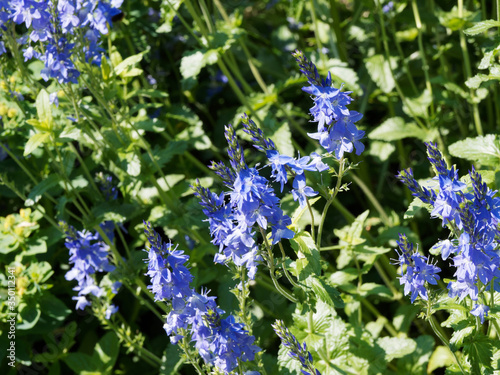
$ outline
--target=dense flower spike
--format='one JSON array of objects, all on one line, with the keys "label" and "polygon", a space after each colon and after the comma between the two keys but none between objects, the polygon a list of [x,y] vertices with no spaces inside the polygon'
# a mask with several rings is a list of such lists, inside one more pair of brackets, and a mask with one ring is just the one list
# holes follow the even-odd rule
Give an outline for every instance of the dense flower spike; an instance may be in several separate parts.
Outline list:
[{"label": "dense flower spike", "polygon": [[[473,167],[469,173],[471,184],[470,188],[463,182],[459,180],[458,172],[453,166],[449,169],[441,153],[435,144],[426,144],[429,161],[433,164],[437,173],[438,184],[436,189],[430,190],[420,186],[414,179],[411,170],[401,171],[398,178],[409,187],[413,195],[432,205],[431,217],[440,218],[444,226],[449,226],[453,231],[455,238],[443,240],[434,245],[433,249],[440,252],[443,261],[451,257],[452,264],[456,269],[454,275],[456,279],[448,283],[449,297],[457,297],[459,301],[467,297],[474,301],[478,301],[481,291],[489,289],[493,283],[495,290],[500,291],[498,279],[500,275],[500,256],[496,251],[500,234],[498,227],[500,216],[500,198],[495,196],[496,191],[491,191],[482,180],[481,176]],[[410,272],[400,280],[405,284],[405,293],[411,291],[413,300],[414,293],[425,294],[420,284],[413,283],[413,276]],[[475,303],[471,314],[479,317],[483,322],[489,311],[489,307],[482,304]],[[414,267],[410,260],[403,263]],[[404,252],[400,244],[401,251]]]},{"label": "dense flower spike", "polygon": [[[223,320],[221,316],[225,312],[216,306],[215,297],[208,297],[208,291],[202,291],[200,295],[189,286],[193,278],[185,264],[189,258],[183,251],[172,249],[172,244],[163,242],[159,234],[153,230],[150,223],[145,223],[145,230],[150,246],[148,253],[148,275],[151,279],[150,289],[155,293],[156,300],[164,300],[171,303],[172,308],[165,321],[164,328],[174,344],[182,338],[184,331],[188,333],[200,355],[206,363],[214,365],[217,369],[228,374],[238,366],[238,360],[245,361],[251,361],[260,349],[254,345],[255,338],[246,331],[243,324],[236,322],[234,316],[230,315]],[[216,202],[206,201],[207,207]],[[207,193],[206,189],[199,189],[203,194]]]},{"label": "dense flower spike", "polygon": [[183,300],[191,295],[192,291],[189,286],[193,277],[185,265],[189,257],[183,253],[185,252],[172,248],[172,243],[164,243],[159,234],[154,231],[149,223],[145,223],[145,232],[151,245],[148,251],[148,272],[146,273],[151,279],[151,285],[147,288],[152,290],[156,301],[165,299],[170,301],[178,299]]},{"label": "dense flower spike", "polygon": [[398,263],[401,267],[400,284],[404,285],[404,294],[406,295],[411,293],[411,302],[413,303],[418,296],[425,300],[429,299],[425,283],[427,282],[436,286],[438,278],[441,278],[436,274],[442,270],[438,267],[429,263],[427,257],[420,255],[417,251],[413,251],[413,244],[410,243],[405,234],[400,234],[400,239],[398,243],[401,253],[397,252],[399,256]]},{"label": "dense flower spike", "polygon": [[289,330],[284,324],[283,320],[276,320],[272,326],[277,335],[279,336],[283,345],[290,350],[288,354],[291,357],[299,360],[303,368],[301,371],[304,375],[321,375],[318,369],[314,369],[313,358],[311,354],[307,349],[306,343],[300,344],[296,338]]},{"label": "dense flower spike", "polygon": [[[99,233],[92,234],[91,232],[85,230],[77,232],[73,227],[64,225],[66,230],[66,238],[65,245],[70,254],[69,263],[73,265],[72,269],[67,272],[65,276],[66,280],[76,280],[79,284],[72,289],[78,292],[78,296],[72,298],[77,301],[76,308],[83,309],[91,304],[87,296],[91,294],[96,297],[100,297],[105,294],[105,290],[96,283],[95,273],[100,272],[111,272],[116,268],[109,263],[109,246],[102,239]],[[101,227],[109,239],[113,240],[113,222],[105,222]],[[116,306],[110,305],[106,314],[107,318],[118,310]],[[113,284],[112,293],[116,294],[121,284],[120,282]]]},{"label": "dense flower spike", "polygon": [[[108,25],[112,25],[112,17],[121,12],[117,9],[121,6],[122,0],[61,0],[57,1],[7,0],[0,3],[0,22],[6,25],[9,21],[26,27],[26,33],[21,39],[26,46],[23,51],[25,61],[35,58],[43,62],[45,66],[42,70],[41,75],[44,80],[55,78],[61,83],[77,83],[80,74],[73,61],[73,55],[82,54],[82,59],[89,63],[100,65],[103,49],[99,47],[101,35],[108,33]],[[0,41],[0,54],[6,52],[5,43]]]},{"label": "dense flower spike", "polygon": [[307,78],[310,86],[301,89],[313,96],[314,104],[310,111],[314,118],[313,121],[318,123],[317,132],[307,134],[312,138],[318,140],[321,146],[338,159],[341,159],[346,152],[350,153],[356,150],[356,154],[359,155],[364,151],[364,146],[360,141],[364,136],[364,132],[357,129],[355,122],[359,121],[363,115],[355,111],[349,111],[346,106],[350,104],[353,99],[349,96],[350,92],[341,92],[342,86],[338,89],[332,86],[331,74],[329,73],[325,80],[320,79],[316,66],[305,58],[302,52],[297,50],[292,54],[296,59],[299,64],[301,71]]},{"label": "dense flower spike", "polygon": [[[258,262],[263,259],[259,252],[259,247],[255,239],[256,233],[270,229],[272,233],[271,238],[272,244],[277,244],[282,238],[292,239],[295,233],[286,227],[291,224],[291,219],[283,213],[280,207],[280,201],[266,178],[260,175],[258,169],[248,167],[245,162],[242,149],[236,137],[232,126],[228,125],[225,132],[228,143],[228,153],[230,160],[231,168],[226,167],[223,162],[217,163],[213,162],[211,167],[224,181],[230,192],[218,195],[203,187],[197,181],[192,187],[200,201],[209,224],[213,243],[219,247],[219,252],[213,260],[217,263],[225,263],[229,261],[238,266],[245,266],[251,279],[255,278]],[[304,169],[322,168],[320,157],[315,157],[310,164],[310,157],[303,158],[298,161],[292,158],[282,157],[276,154],[277,159],[286,160],[288,166],[296,168],[296,174],[302,174]],[[246,118],[247,132],[252,135],[260,148],[277,153],[271,140],[267,140],[250,119]],[[273,166],[273,175],[283,183],[287,180],[286,171],[282,170],[278,160]],[[306,194],[313,194],[302,186],[301,199]]]}]

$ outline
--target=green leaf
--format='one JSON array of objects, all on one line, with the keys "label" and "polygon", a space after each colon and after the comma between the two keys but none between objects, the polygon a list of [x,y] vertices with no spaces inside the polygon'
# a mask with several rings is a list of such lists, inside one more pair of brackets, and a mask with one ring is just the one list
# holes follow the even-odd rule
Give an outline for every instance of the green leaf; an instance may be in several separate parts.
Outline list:
[{"label": "green leaf", "polygon": [[49,131],[51,129],[52,121],[52,110],[49,95],[46,90],[42,89],[39,93],[37,97],[36,101],[37,117],[41,124],[46,123]]},{"label": "green leaf", "polygon": [[500,142],[497,135],[491,134],[484,136],[479,136],[475,138],[469,138],[457,142],[450,145],[448,150],[452,156],[458,157],[477,162],[488,166],[497,167],[500,165]]},{"label": "green leaf", "polygon": [[308,276],[312,274],[319,275],[321,274],[320,254],[309,232],[298,232],[290,241],[292,247],[296,252],[299,259],[298,260],[304,259],[308,262],[305,263],[310,267],[306,267],[297,272],[298,280],[305,280]]},{"label": "green leaf", "polygon": [[342,307],[344,304],[339,292],[333,287],[328,285],[320,278],[310,275],[305,281],[306,285],[311,288],[317,298],[328,305],[332,307]]},{"label": "green leaf", "polygon": [[110,373],[115,363],[118,356],[119,350],[120,345],[117,337],[114,332],[108,332],[104,337],[99,340],[94,349],[93,359],[96,355],[99,360],[103,365],[102,367],[105,373]]},{"label": "green leaf", "polygon": [[398,374],[427,375],[427,364],[429,360],[432,353],[435,341],[433,337],[426,335],[420,336],[416,339],[416,347],[413,352],[401,358],[397,362]]},{"label": "green leaf", "polygon": [[30,154],[48,139],[50,135],[50,133],[37,133],[30,137],[30,138],[26,144],[23,156],[26,156]]},{"label": "green leaf", "polygon": [[131,176],[136,177],[140,175],[141,169],[140,159],[139,159],[138,155],[132,153],[128,153],[126,157],[127,161],[127,173]]},{"label": "green leaf", "polygon": [[368,138],[373,139],[387,141],[393,141],[412,137],[420,139],[426,141],[429,135],[427,131],[419,127],[414,123],[405,123],[404,119],[400,117],[394,117],[388,119],[372,131],[368,136]]},{"label": "green leaf", "polygon": [[160,370],[160,375],[176,375],[180,372],[178,372],[185,360],[180,354],[180,350],[178,346],[173,344],[169,344],[166,349],[163,356],[161,365]]},{"label": "green leaf", "polygon": [[[432,101],[432,96],[426,88],[419,97],[407,98],[403,105],[403,110],[406,114],[412,118],[417,117],[425,118],[428,116],[427,112],[430,105]],[[434,140],[438,135],[437,130],[433,129],[434,130],[429,130],[428,140]]]},{"label": "green leaf", "polygon": [[452,335],[450,339],[450,343],[452,346],[452,350],[455,350],[459,348],[463,345],[465,339],[473,334],[475,330],[475,326],[466,326],[465,328],[456,330],[452,333]]},{"label": "green leaf", "polygon": [[500,21],[494,20],[485,20],[474,24],[474,26],[464,30],[464,33],[469,36],[473,36],[484,32],[493,27],[500,27]]},{"label": "green leaf", "polygon": [[468,358],[472,368],[474,374],[488,375],[494,373],[491,364],[491,360],[493,352],[493,347],[492,342],[487,336],[482,335],[480,336],[475,336],[471,342],[464,345],[464,353],[468,354]]},{"label": "green leaf", "polygon": [[387,337],[384,337],[377,339],[376,344],[383,348],[386,354],[386,360],[389,362],[396,358],[400,358],[408,354],[413,353],[417,346],[416,342],[412,339],[407,338]]},{"label": "green leaf", "polygon": [[456,362],[449,348],[444,346],[437,346],[430,358],[428,366],[428,372],[431,373],[438,368],[444,367],[448,367]]},{"label": "green leaf", "polygon": [[28,303],[30,304],[22,303],[19,306],[19,314],[18,323],[16,326],[17,329],[22,330],[28,330],[34,327],[40,318],[41,314],[40,306],[33,302]]},{"label": "green leaf", "polygon": [[199,51],[192,51],[187,53],[181,60],[180,71],[184,79],[192,77],[197,77],[203,67],[205,66],[204,55],[202,51],[198,50]]},{"label": "green leaf", "polygon": [[388,93],[392,91],[395,86],[395,82],[391,70],[389,63],[387,62],[382,54],[378,54],[367,58],[364,60],[368,72],[371,78],[383,92]]},{"label": "green leaf", "polygon": [[27,248],[27,250],[21,254],[23,255],[21,256],[29,256],[39,254],[43,254],[47,252],[47,246],[46,242],[43,238],[39,237],[35,237],[29,239],[26,244]]},{"label": "green leaf", "polygon": [[410,204],[407,210],[404,215],[404,219],[408,219],[413,218],[418,211],[422,208],[426,208],[428,212],[432,212],[433,206],[427,203],[425,203],[421,200],[419,198],[415,197]]},{"label": "green leaf", "polygon": [[64,361],[69,368],[76,374],[80,374],[92,372],[98,372],[98,364],[94,363],[91,356],[84,353],[76,352],[74,353],[69,353],[64,359]]},{"label": "green leaf", "polygon": [[128,57],[117,65],[115,66],[114,71],[117,76],[122,76],[122,74],[127,72],[132,66],[136,64],[142,60],[144,55],[147,51],[145,51],[138,54],[131,56]]},{"label": "green leaf", "polygon": [[59,176],[56,174],[51,174],[41,182],[34,187],[29,194],[24,206],[29,207],[33,205],[39,201],[45,192],[58,184],[59,180]]}]

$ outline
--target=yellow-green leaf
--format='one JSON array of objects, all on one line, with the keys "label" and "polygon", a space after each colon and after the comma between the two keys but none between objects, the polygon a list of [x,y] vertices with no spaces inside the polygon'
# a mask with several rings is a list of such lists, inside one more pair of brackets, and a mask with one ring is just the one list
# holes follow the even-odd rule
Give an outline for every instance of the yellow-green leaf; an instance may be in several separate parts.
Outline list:
[{"label": "yellow-green leaf", "polygon": [[31,137],[26,144],[24,154],[24,156],[31,154],[34,150],[48,139],[50,135],[50,133],[38,133],[31,136]]}]

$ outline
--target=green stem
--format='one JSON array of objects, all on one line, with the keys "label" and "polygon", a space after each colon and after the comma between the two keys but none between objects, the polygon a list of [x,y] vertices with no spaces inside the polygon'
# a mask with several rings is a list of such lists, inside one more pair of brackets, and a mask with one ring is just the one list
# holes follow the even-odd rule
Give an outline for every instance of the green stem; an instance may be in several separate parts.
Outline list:
[{"label": "green stem", "polygon": [[[429,67],[425,53],[425,50],[423,45],[422,32],[422,25],[418,8],[416,0],[412,0],[412,8],[417,29],[418,34],[417,35],[417,39],[419,48],[420,56],[422,60],[422,67],[424,72],[425,80],[426,87],[429,92],[430,97],[433,98],[433,92],[429,74]],[[431,99],[430,105],[431,111],[431,118],[434,118],[435,115],[434,100]]]},{"label": "green stem", "polygon": [[[466,38],[464,32],[459,29],[460,45],[462,52],[464,65],[466,76],[466,80],[472,77],[472,72],[469,55],[467,47]],[[472,89],[468,89],[471,96],[474,122],[476,129],[477,135],[483,135],[483,131],[480,117],[479,112],[478,105],[475,101],[475,91]],[[461,20],[463,17],[463,0],[458,0],[458,16]]]},{"label": "green stem", "polygon": [[295,287],[300,288],[300,284],[299,286],[293,279],[289,273],[286,267],[285,263],[285,259],[286,255],[282,244],[281,241],[278,243],[282,254],[282,268],[284,272],[285,275],[291,284]]},{"label": "green stem", "polygon": [[389,225],[389,218],[385,212],[384,208],[382,206],[375,196],[374,196],[372,192],[364,182],[358,177],[353,173],[351,173],[350,176],[355,183],[360,187],[363,192],[373,205],[379,214],[382,220],[385,225]]},{"label": "green stem", "polygon": [[315,235],[315,227],[314,216],[311,205],[308,198],[306,196],[306,200],[307,204],[311,219],[311,235],[314,241]]},{"label": "green stem", "polygon": [[345,160],[343,156],[339,161],[339,170],[337,176],[337,182],[333,193],[329,196],[324,208],[322,214],[320,221],[318,230],[318,234],[316,244],[317,248],[320,249],[321,247],[321,241],[322,237],[323,227],[328,209],[331,204],[340,190],[342,178],[344,173],[344,166]]},{"label": "green stem", "polygon": [[297,303],[299,301],[288,291],[287,291],[281,286],[276,278],[275,273],[274,259],[271,248],[268,242],[266,234],[263,228],[259,226],[260,231],[262,236],[264,240],[265,245],[268,252],[268,266],[270,270],[270,276],[277,291],[290,301],[293,303]]}]

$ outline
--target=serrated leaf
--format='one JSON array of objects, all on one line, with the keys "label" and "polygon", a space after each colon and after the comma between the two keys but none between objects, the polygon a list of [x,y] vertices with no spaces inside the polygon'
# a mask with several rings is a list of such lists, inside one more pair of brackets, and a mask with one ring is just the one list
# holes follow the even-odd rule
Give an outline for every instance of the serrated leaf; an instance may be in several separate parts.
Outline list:
[{"label": "serrated leaf", "polygon": [[311,288],[317,298],[328,305],[332,307],[338,307],[344,304],[339,292],[333,287],[329,286],[320,278],[313,276],[309,276],[305,281],[307,286]]},{"label": "serrated leaf", "polygon": [[[409,116],[413,118],[416,117],[426,118],[428,115],[427,111],[431,104],[433,100],[432,96],[429,91],[425,88],[420,95],[416,97],[408,98],[403,102],[403,111]],[[437,131],[434,129],[427,131],[429,132],[428,139],[433,141],[438,135]]]},{"label": "serrated leaf", "polygon": [[494,20],[485,20],[477,23],[473,26],[469,28],[464,30],[464,33],[469,36],[473,36],[484,32],[493,27],[500,27],[500,21]]},{"label": "serrated leaf", "polygon": [[473,334],[475,330],[475,326],[466,326],[465,328],[457,330],[454,331],[450,339],[450,345],[453,345],[452,350],[453,348],[457,349],[463,346],[464,340],[466,338]]},{"label": "serrated leaf", "polygon": [[433,211],[433,206],[427,203],[425,203],[421,200],[418,198],[416,196],[410,204],[407,210],[404,215],[404,219],[408,219],[413,218],[416,213],[421,209],[424,208],[429,212]]},{"label": "serrated leaf", "polygon": [[430,336],[425,335],[423,336],[419,336],[416,340],[416,346],[415,350],[411,353],[399,359],[397,363],[398,374],[427,375],[427,364],[432,353],[433,348],[435,343],[434,338]]},{"label": "serrated leaf", "polygon": [[24,154],[22,155],[26,156],[30,154],[37,148],[42,144],[47,141],[50,136],[50,133],[37,133],[30,137],[30,138],[26,144],[25,147]]},{"label": "serrated leaf", "polygon": [[404,119],[400,117],[394,117],[386,120],[369,134],[367,138],[386,141],[391,141],[403,139],[412,137],[417,138],[423,140],[428,140],[428,133],[426,130],[419,127],[414,123],[405,123]]},{"label": "serrated leaf", "polygon": [[387,62],[382,54],[378,54],[367,58],[364,60],[366,65],[367,70],[371,78],[376,84],[383,92],[388,93],[392,91],[395,86],[395,82],[391,70],[389,63]]},{"label": "serrated leaf", "polygon": [[485,336],[476,336],[471,342],[464,345],[464,353],[468,354],[469,360],[474,374],[488,375],[493,374],[493,367],[491,366],[491,362],[493,347],[491,340]]},{"label": "serrated leaf", "polygon": [[475,138],[469,138],[456,142],[449,146],[449,153],[453,156],[477,162],[489,166],[498,167],[500,163],[500,142],[498,139],[497,135],[491,134],[484,136],[479,136]]},{"label": "serrated leaf", "polygon": [[198,76],[202,68],[205,66],[204,55],[202,51],[198,50],[199,51],[193,51],[188,53],[181,59],[180,70],[183,78],[185,79]]},{"label": "serrated leaf", "polygon": [[291,246],[296,252],[299,259],[296,261],[297,271],[297,276],[299,280],[304,280],[312,274],[319,275],[321,274],[320,254],[309,232],[298,232],[290,241]]}]

